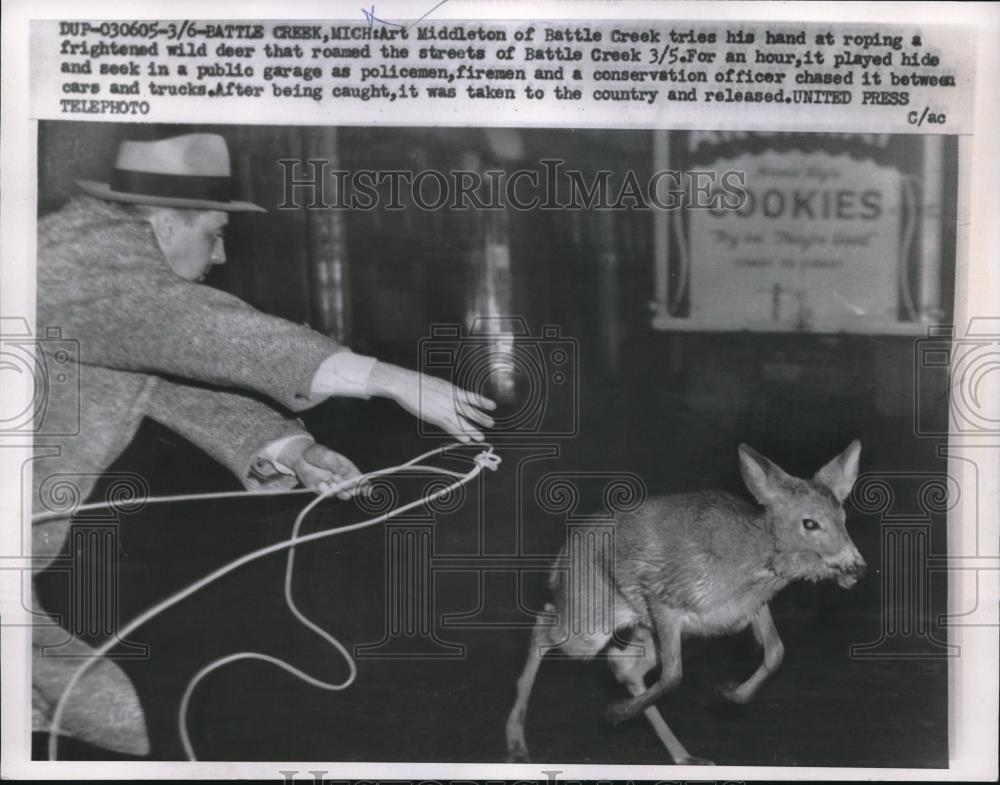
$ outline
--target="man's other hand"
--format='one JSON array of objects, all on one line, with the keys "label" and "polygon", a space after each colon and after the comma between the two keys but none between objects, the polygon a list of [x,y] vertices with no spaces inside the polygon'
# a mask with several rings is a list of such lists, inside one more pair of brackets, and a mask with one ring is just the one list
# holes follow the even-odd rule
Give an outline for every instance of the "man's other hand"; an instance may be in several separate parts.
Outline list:
[{"label": "man's other hand", "polygon": [[407,411],[423,420],[440,428],[463,443],[484,441],[484,437],[479,427],[492,428],[495,420],[485,412],[497,409],[495,402],[478,394],[459,388],[444,380],[383,362],[376,362],[368,378],[368,394],[390,397]]},{"label": "man's other hand", "polygon": [[[304,486],[313,490],[324,492],[335,486],[360,476],[361,473],[354,463],[342,455],[326,447],[315,443],[307,444],[302,441],[296,441],[288,445],[278,456],[281,463],[293,470],[300,481]],[[337,494],[338,498],[347,500],[362,488],[364,484],[352,486]]]}]

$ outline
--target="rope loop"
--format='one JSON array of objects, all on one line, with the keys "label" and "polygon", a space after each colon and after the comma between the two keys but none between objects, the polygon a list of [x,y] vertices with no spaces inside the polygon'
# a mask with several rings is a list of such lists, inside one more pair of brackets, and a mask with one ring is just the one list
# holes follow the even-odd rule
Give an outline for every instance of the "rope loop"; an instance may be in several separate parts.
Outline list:
[{"label": "rope loop", "polygon": [[[502,460],[487,443],[484,450],[472,458],[472,468],[464,474],[429,465],[419,465],[421,461],[433,456],[441,456],[459,447],[470,446],[456,442],[439,447],[395,467],[373,471],[328,488],[307,504],[298,514],[289,539],[253,551],[226,564],[151,607],[133,619],[82,662],[66,685],[55,708],[49,732],[48,757],[53,761],[58,760],[58,740],[61,723],[71,693],[86,671],[108,653],[117,642],[164,611],[241,566],[279,551],[288,550],[284,587],[286,605],[297,620],[324,640],[344,658],[349,670],[347,678],[341,683],[326,682],[302,671],[278,658],[256,652],[237,652],[217,659],[200,669],[189,682],[183,696],[178,714],[178,731],[188,759],[197,760],[187,732],[186,715],[192,693],[199,682],[212,671],[232,662],[244,660],[264,661],[275,665],[301,680],[320,689],[340,691],[353,684],[357,671],[356,664],[345,646],[330,633],[305,616],[295,604],[292,594],[295,550],[297,546],[379,524],[420,505],[426,504],[450,493],[470,481],[485,469],[496,471]],[[453,481],[420,498],[369,520],[304,535],[299,534],[302,523],[309,512],[325,499],[359,485],[369,479],[393,474],[405,470],[425,471],[452,477]],[[157,498],[155,502],[188,501],[195,498],[229,497],[240,494],[220,493]],[[106,502],[85,506],[89,509],[110,504]],[[245,491],[242,495],[262,495]]]}]

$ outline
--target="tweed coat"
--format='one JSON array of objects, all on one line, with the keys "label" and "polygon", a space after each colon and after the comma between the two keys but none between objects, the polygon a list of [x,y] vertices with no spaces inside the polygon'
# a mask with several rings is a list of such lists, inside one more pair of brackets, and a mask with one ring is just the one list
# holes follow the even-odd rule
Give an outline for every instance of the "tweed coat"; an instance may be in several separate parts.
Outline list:
[{"label": "tweed coat", "polygon": [[[36,368],[47,395],[36,415],[33,472],[34,511],[64,510],[87,498],[101,474],[129,444],[143,418],[150,417],[184,436],[231,470],[247,488],[295,482],[256,457],[262,448],[279,438],[305,432],[290,414],[318,404],[309,388],[322,360],[347,348],[303,326],[259,312],[232,295],[181,278],[168,267],[150,225],[113,203],[82,196],[38,223],[36,336],[41,350]],[[89,671],[75,691],[64,724],[68,733],[108,748],[141,754],[149,750],[142,711],[127,676],[107,659]],[[35,627],[33,660],[35,721],[45,729],[46,714],[88,647],[50,622]],[[38,570],[58,555],[69,528],[68,517],[32,526],[33,553]],[[40,647],[56,645],[59,652],[77,657],[42,656]]]}]

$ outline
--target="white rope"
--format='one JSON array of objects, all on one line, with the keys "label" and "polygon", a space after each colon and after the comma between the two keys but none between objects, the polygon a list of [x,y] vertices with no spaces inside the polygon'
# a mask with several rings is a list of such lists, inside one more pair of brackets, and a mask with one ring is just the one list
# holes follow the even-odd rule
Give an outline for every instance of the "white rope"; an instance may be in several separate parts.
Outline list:
[{"label": "white rope", "polygon": [[[350,670],[348,678],[340,684],[329,683],[312,676],[277,658],[255,652],[238,652],[214,661],[200,670],[190,681],[182,699],[178,719],[179,730],[185,751],[190,760],[196,760],[186,728],[186,714],[191,695],[199,682],[211,672],[231,662],[246,659],[254,659],[272,663],[313,686],[326,690],[337,691],[347,688],[355,679],[357,670],[354,661],[344,646],[332,635],[304,616],[295,604],[291,593],[295,548],[300,545],[379,524],[413,508],[430,502],[453,491],[478,476],[485,467],[495,471],[501,460],[489,445],[473,459],[475,464],[467,473],[462,474],[438,467],[416,465],[422,460],[466,445],[455,443],[427,452],[397,466],[368,473],[339,484],[320,494],[302,509],[297,517],[290,539],[255,550],[224,565],[153,606],[135,618],[103,644],[73,673],[56,706],[49,732],[48,756],[51,761],[58,760],[58,737],[62,719],[71,693],[86,671],[108,653],[118,642],[150,620],[218,579],[246,564],[282,550],[289,550],[285,576],[284,594],[289,609],[300,622],[331,644],[344,658]],[[300,536],[299,529],[307,514],[324,499],[376,477],[392,474],[404,470],[421,471],[448,475],[457,479],[428,495],[370,520]],[[234,494],[197,494],[198,498],[229,496]],[[189,500],[193,496],[172,497],[176,501]],[[171,497],[158,497],[163,501],[170,501]],[[109,501],[97,506],[108,506]]]},{"label": "white rope", "polygon": [[31,519],[33,524],[59,518],[65,518],[96,509],[114,508],[116,504],[124,505],[140,504],[144,507],[150,504],[242,497],[265,496],[276,496],[309,493],[315,492],[308,488],[296,488],[292,489],[266,490],[245,490],[225,492],[202,493],[181,495],[123,499],[89,503],[81,505],[69,510],[56,510],[38,513],[34,514]]},{"label": "white rope", "polygon": [[[216,499],[253,497],[272,497],[310,493],[316,493],[310,488],[293,488],[288,489],[243,490],[224,492],[211,492],[153,497],[108,500],[80,505],[69,510],[55,510],[32,514],[32,524],[79,515],[79,513],[121,505],[141,504],[142,509],[147,505]],[[459,477],[464,475],[443,468],[413,466],[408,463],[394,469],[406,467],[415,470],[427,469],[434,472]],[[361,481],[357,479],[350,481],[349,486]]]}]

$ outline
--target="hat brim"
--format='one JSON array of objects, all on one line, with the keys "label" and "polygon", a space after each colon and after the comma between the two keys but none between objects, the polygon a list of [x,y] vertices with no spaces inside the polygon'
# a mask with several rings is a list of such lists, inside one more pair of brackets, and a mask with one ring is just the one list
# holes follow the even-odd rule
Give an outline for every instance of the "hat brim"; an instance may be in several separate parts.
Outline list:
[{"label": "hat brim", "polygon": [[99,199],[160,207],[172,207],[182,209],[216,210],[230,212],[267,212],[266,208],[249,202],[241,201],[230,201],[226,202],[168,197],[122,192],[113,190],[108,183],[103,183],[85,180],[77,180],[76,184],[84,192]]}]

